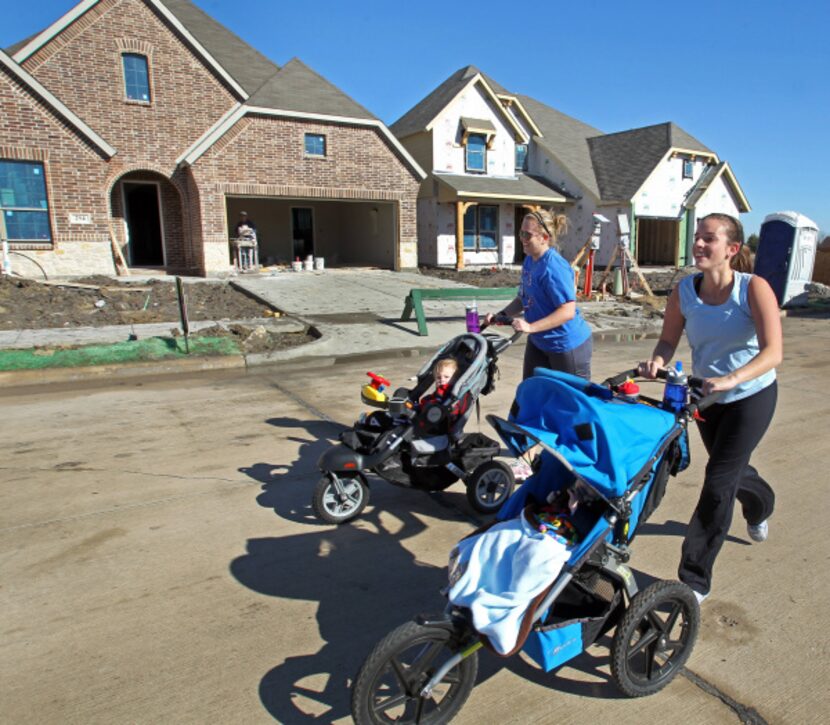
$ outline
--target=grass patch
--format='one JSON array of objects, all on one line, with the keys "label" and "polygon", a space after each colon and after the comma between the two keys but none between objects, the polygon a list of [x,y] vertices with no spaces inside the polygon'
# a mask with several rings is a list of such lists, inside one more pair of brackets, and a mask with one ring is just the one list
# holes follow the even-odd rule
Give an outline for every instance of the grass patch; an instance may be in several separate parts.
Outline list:
[{"label": "grass patch", "polygon": [[0,371],[70,367],[80,367],[171,359],[193,356],[216,356],[240,354],[240,348],[234,339],[227,337],[193,337],[189,339],[189,356],[186,351],[184,338],[154,337],[145,339],[102,345],[93,345],[70,348],[44,348],[0,350]]}]

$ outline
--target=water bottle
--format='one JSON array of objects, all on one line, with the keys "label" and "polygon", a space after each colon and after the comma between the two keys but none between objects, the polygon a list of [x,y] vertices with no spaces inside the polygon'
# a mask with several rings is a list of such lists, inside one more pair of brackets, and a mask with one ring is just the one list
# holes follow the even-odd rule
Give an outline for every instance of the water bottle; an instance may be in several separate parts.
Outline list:
[{"label": "water bottle", "polygon": [[478,310],[476,301],[472,301],[474,302],[466,307],[466,326],[467,332],[474,333],[480,333],[480,328]]},{"label": "water bottle", "polygon": [[663,409],[677,413],[681,411],[686,404],[688,391],[687,381],[687,377],[683,369],[682,361],[677,360],[674,368],[667,371],[666,383],[664,391],[663,404]]}]

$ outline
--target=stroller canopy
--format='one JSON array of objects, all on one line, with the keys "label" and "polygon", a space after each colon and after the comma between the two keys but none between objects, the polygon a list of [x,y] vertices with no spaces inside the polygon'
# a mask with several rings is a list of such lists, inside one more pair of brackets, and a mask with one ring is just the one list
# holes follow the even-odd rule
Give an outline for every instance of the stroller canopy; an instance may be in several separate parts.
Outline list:
[{"label": "stroller canopy", "polygon": [[[615,397],[609,389],[568,374],[540,368],[520,385],[508,419],[560,454],[579,477],[583,477],[607,498],[622,496],[627,490],[629,483],[655,454],[666,439],[682,430],[673,414],[651,406],[628,402]],[[534,442],[510,430],[500,429],[499,433],[507,444],[518,455],[533,446]]]}]

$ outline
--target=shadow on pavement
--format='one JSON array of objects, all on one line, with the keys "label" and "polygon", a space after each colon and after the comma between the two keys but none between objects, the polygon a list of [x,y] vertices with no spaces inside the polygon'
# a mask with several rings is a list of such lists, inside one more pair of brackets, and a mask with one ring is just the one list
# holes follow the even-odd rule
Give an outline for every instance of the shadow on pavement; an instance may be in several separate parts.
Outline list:
[{"label": "shadow on pavement", "polygon": [[[637,529],[637,536],[673,536],[681,538],[685,537],[687,527],[686,523],[673,520],[668,520],[661,524],[647,522],[641,525]],[[736,543],[749,546],[751,543],[735,536],[728,535],[725,540],[732,543]]]}]

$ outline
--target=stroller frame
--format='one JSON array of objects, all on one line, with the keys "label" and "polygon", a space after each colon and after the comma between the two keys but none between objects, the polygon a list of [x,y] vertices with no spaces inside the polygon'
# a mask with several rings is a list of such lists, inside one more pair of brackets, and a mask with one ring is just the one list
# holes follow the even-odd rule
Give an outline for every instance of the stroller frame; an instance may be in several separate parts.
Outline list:
[{"label": "stroller frame", "polygon": [[[317,516],[328,523],[343,523],[359,515],[368,502],[369,491],[366,471],[395,485],[435,491],[442,490],[460,479],[466,484],[469,503],[480,513],[495,513],[516,485],[511,469],[504,463],[493,460],[500,452],[501,444],[480,433],[465,434],[463,430],[480,397],[494,390],[498,356],[518,338],[518,333],[510,337],[487,333],[462,333],[445,344],[421,366],[413,388],[398,388],[388,400],[379,402],[360,394],[363,402],[382,409],[357,422],[340,436],[340,443],[324,451],[317,463],[323,475],[313,494],[313,506]],[[444,357],[451,357],[459,362],[460,374],[453,384],[449,399],[420,406],[420,397],[432,386],[434,363]],[[452,407],[467,397],[467,406],[456,418],[452,419]]]},{"label": "stroller frame", "polygon": [[[529,606],[516,648],[502,657],[523,649],[548,671],[566,663],[615,626],[611,666],[613,678],[625,694],[634,697],[652,694],[669,684],[691,654],[699,625],[699,605],[690,588],[680,582],[656,581],[641,591],[629,566],[630,542],[636,534],[636,524],[644,521],[660,502],[668,476],[687,466],[686,428],[696,413],[717,400],[717,395],[693,401],[675,415],[665,412],[647,414],[660,420],[663,430],[644,464],[640,462],[626,474],[624,491],[612,485],[604,488],[540,437],[532,427],[488,415],[488,419],[510,449],[517,455],[537,446],[572,478],[555,482],[552,491],[572,486],[587,486],[595,500],[600,500],[605,508],[554,580]],[[416,710],[420,713],[427,702],[435,704],[429,722],[445,722],[462,707],[474,684],[477,667],[476,652],[483,647],[493,649],[486,636],[474,630],[469,611],[449,602],[444,612],[436,616],[418,616],[413,623],[399,627],[376,646],[356,678],[353,694],[353,715],[357,723],[378,722],[372,712],[383,712],[381,704],[372,705],[374,683],[380,682],[384,656],[393,657],[393,646],[403,651],[408,633],[417,633],[422,640],[429,640],[429,632],[444,632],[441,640],[451,656],[425,670],[414,694],[404,699],[421,703]],[[558,627],[542,623],[548,617],[556,618],[553,608],[563,593],[576,587],[588,592],[585,583],[598,577],[614,587],[607,609],[592,626],[591,637],[568,651],[569,642],[560,643],[564,656],[543,662],[530,651],[528,634]],[[517,501],[522,512],[525,500],[534,493],[532,476],[499,512],[499,518],[510,519],[515,515]],[[611,398],[619,385],[630,377],[636,377],[636,371],[627,371],[605,381],[605,387],[579,381],[594,394],[603,389]],[[643,632],[669,608],[664,631]],[[434,699],[439,684],[449,689],[448,704]],[[641,397],[641,401],[659,408],[660,402]],[[540,472],[541,456],[534,461],[534,475]],[[703,381],[690,379],[692,389],[699,389]],[[639,656],[652,657],[651,664],[640,664]],[[545,491],[545,479],[540,478],[539,492]],[[572,377],[554,373],[551,377]],[[449,585],[441,593],[448,595]]]}]

